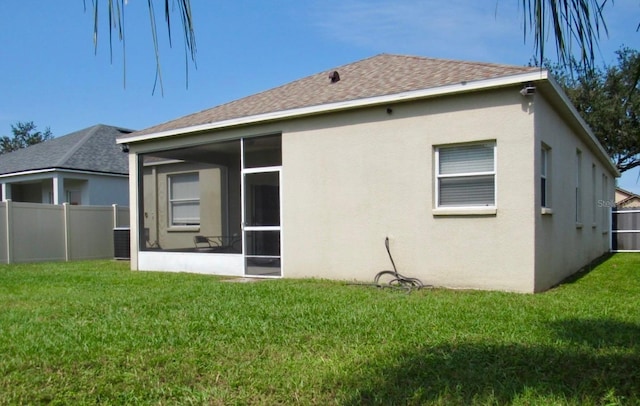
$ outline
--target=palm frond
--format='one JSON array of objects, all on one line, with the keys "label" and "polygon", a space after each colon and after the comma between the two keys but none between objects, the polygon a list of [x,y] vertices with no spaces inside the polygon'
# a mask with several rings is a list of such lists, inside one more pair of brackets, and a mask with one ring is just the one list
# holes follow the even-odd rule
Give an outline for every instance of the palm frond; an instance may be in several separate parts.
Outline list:
[{"label": "palm frond", "polygon": [[547,56],[545,45],[549,35],[553,36],[558,61],[563,64],[568,64],[575,53],[585,66],[594,66],[599,40],[602,34],[609,35],[603,14],[603,10],[610,0],[521,0],[524,24],[525,41],[529,35],[534,35],[534,49],[540,61],[544,61]]},{"label": "palm frond", "polygon": [[[93,8],[94,32],[93,31],[94,50],[97,54],[99,27],[99,13],[100,5],[106,3],[109,31],[109,51],[111,64],[113,61],[113,40],[114,32],[117,33],[118,39],[122,44],[123,62],[123,83],[126,88],[126,51],[125,18],[125,7],[129,1],[126,0],[92,0]],[[183,32],[185,56],[189,55],[192,63],[196,64],[196,49],[195,34],[191,9],[190,0],[164,0],[164,11],[170,48],[172,44],[172,22],[171,15],[176,9],[179,14]],[[154,0],[147,0],[156,65],[156,72],[153,90],[154,93],[158,84],[163,95],[163,87],[158,38]],[[188,87],[188,77],[189,61],[187,57],[185,66],[187,85]],[[86,12],[86,0],[82,1]]]}]

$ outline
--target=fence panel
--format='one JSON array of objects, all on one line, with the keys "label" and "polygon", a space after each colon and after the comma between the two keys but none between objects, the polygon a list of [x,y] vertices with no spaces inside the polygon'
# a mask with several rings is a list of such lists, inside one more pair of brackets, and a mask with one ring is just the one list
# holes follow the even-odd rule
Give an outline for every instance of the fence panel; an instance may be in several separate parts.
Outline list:
[{"label": "fence panel", "polygon": [[640,209],[625,209],[621,208],[612,211],[612,252],[640,252]]},{"label": "fence panel", "polygon": [[129,224],[129,211],[128,207],[110,206],[88,206],[56,205],[5,201],[0,203],[0,261],[4,263],[75,260],[86,259],[114,258],[113,228]]},{"label": "fence panel", "polygon": [[129,208],[120,206],[114,205],[116,212],[116,222],[115,227],[129,227],[130,225],[130,221]]},{"label": "fence panel", "polygon": [[11,202],[9,224],[10,229],[9,238],[11,258],[11,262],[50,261],[56,261],[65,260],[65,233],[64,210],[63,206],[57,205],[46,205],[33,203]]},{"label": "fence panel", "polygon": [[112,207],[84,206],[67,206],[68,212],[68,259],[73,260],[97,259],[113,257],[114,253],[113,234],[114,216]]}]

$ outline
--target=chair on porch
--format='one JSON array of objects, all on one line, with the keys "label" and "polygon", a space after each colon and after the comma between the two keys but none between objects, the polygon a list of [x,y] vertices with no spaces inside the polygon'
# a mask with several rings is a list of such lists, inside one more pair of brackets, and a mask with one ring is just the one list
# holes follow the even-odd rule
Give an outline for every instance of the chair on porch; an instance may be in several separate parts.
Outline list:
[{"label": "chair on porch", "polygon": [[242,238],[236,235],[230,236],[209,236],[197,235],[193,238],[194,240],[195,250],[199,252],[238,253],[242,253]]},{"label": "chair on porch", "polygon": [[220,247],[218,243],[215,238],[205,236],[201,235],[197,235],[193,237],[193,238],[196,251],[207,252],[213,252],[217,251]]}]

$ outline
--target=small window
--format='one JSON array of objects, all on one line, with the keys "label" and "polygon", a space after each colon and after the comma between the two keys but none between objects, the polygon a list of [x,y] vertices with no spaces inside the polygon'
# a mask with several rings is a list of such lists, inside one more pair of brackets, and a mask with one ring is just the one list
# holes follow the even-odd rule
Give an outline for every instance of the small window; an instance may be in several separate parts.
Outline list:
[{"label": "small window", "polygon": [[592,224],[595,228],[597,224],[597,214],[596,193],[597,195],[596,189],[597,185],[596,184],[596,178],[597,174],[596,165],[592,163],[592,168],[591,191],[591,200],[590,204],[592,209]]},{"label": "small window", "polygon": [[193,173],[177,174],[168,176],[170,222],[170,226],[200,226],[200,204],[199,173]]},{"label": "small window", "polygon": [[436,196],[437,207],[480,207],[495,206],[496,202],[495,189],[496,167],[495,162],[495,152],[496,146],[495,142],[448,146],[436,148],[436,175],[437,179]]},{"label": "small window", "polygon": [[582,154],[580,150],[576,150],[576,161],[575,184],[575,220],[578,225],[582,224],[582,167]]},{"label": "small window", "polygon": [[550,174],[550,148],[544,145],[543,144],[541,151],[540,171],[541,187],[541,208],[550,208],[551,206],[549,190]]}]

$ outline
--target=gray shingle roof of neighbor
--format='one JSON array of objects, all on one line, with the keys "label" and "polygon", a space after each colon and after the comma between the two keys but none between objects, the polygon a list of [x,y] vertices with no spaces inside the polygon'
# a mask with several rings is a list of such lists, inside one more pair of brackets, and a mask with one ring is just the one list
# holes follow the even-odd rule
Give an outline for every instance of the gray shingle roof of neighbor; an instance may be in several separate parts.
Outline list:
[{"label": "gray shingle roof of neighbor", "polygon": [[115,143],[117,137],[131,133],[134,130],[99,124],[94,126],[62,136],[12,152],[0,155],[0,171],[1,175],[44,169],[66,169],[115,174],[128,174],[128,154],[122,152],[121,147]]},{"label": "gray shingle roof of neighbor", "polygon": [[[300,79],[278,87],[142,130],[119,138],[124,139],[129,137],[155,133],[250,116],[287,110],[396,94],[410,91],[421,90],[462,83],[496,78],[532,72],[540,72],[540,68],[484,63],[459,61],[400,55],[382,54],[328,70]],[[340,80],[334,82],[329,77],[334,71],[338,72]]]}]

